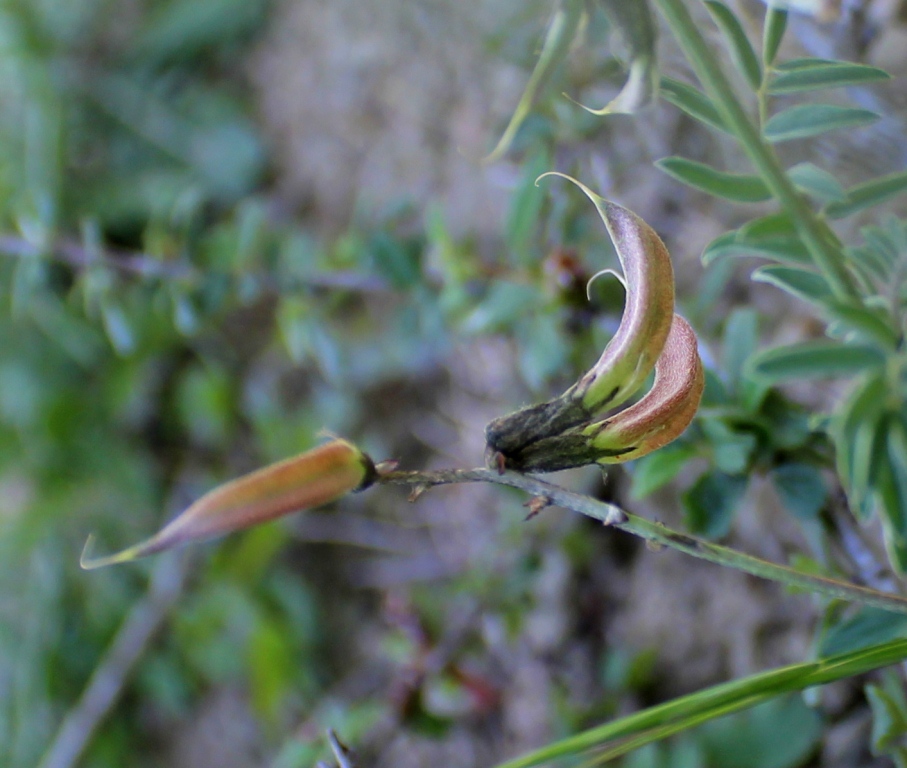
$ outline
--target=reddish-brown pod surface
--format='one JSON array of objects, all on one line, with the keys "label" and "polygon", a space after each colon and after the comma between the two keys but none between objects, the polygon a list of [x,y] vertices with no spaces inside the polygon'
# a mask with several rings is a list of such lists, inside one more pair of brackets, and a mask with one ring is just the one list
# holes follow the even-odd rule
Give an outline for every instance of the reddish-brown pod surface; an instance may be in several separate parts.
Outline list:
[{"label": "reddish-brown pod surface", "polygon": [[369,457],[347,441],[336,439],[297,456],[268,466],[217,487],[199,499],[154,536],[139,544],[112,555],[95,558],[90,555],[91,537],[86,545],[81,561],[82,568],[90,569],[128,561],[189,543],[208,539],[265,522],[295,511],[317,507],[370,484],[376,471]]}]

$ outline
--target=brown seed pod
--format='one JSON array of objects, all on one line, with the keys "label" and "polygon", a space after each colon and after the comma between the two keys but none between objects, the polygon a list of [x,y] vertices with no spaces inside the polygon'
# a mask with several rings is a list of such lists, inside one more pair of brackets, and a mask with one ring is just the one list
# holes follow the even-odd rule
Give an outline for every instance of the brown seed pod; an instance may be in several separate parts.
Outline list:
[{"label": "brown seed pod", "polygon": [[92,537],[87,541],[80,563],[85,570],[132,560],[189,543],[208,539],[265,522],[295,511],[320,506],[353,491],[366,487],[375,479],[375,468],[370,458],[349,442],[339,439],[334,440],[299,455],[268,466],[219,486],[203,496],[151,538],[115,554],[95,558],[91,556]]}]

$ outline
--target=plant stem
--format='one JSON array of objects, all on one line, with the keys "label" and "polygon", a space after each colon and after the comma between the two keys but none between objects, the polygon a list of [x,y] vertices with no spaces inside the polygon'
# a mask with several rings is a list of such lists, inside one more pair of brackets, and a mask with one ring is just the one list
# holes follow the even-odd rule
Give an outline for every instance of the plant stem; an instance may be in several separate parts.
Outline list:
[{"label": "plant stem", "polygon": [[907,598],[834,579],[808,574],[676,531],[627,512],[619,507],[568,490],[533,476],[510,471],[502,472],[482,468],[468,470],[408,471],[382,472],[377,483],[413,486],[413,498],[432,486],[469,482],[487,482],[517,488],[544,502],[580,513],[644,539],[714,563],[739,570],[755,576],[826,596],[864,604],[907,615]]},{"label": "plant stem", "polygon": [[727,125],[736,136],[743,150],[774,196],[793,218],[797,231],[807,248],[814,262],[823,274],[837,297],[845,299],[858,297],[850,275],[844,266],[832,232],[814,213],[804,198],[792,184],[773,149],[763,138],[737,97],[717,58],[699,30],[682,0],[653,0],[666,19],[692,68]]}]

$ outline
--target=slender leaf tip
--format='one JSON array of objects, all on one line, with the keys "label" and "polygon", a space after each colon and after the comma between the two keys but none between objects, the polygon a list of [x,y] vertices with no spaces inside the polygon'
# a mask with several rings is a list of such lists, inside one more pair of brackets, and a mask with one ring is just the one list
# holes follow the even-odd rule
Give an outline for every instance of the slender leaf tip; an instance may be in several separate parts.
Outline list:
[{"label": "slender leaf tip", "polygon": [[133,546],[110,555],[94,557],[94,550],[96,542],[95,534],[90,534],[87,539],[80,558],[79,565],[84,570],[92,570],[112,565],[131,561],[143,555],[148,542]]}]

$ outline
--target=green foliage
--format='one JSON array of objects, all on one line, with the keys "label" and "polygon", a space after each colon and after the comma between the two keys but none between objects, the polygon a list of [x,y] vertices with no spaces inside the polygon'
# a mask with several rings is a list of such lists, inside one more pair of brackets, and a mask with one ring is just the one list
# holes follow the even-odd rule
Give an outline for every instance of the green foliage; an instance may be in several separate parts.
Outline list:
[{"label": "green foliage", "polygon": [[758,355],[752,362],[752,372],[767,381],[773,383],[794,379],[811,379],[832,378],[880,368],[885,364],[885,356],[874,347],[852,344],[843,344],[833,341],[815,341],[799,343],[772,349]]},{"label": "green foliage", "polygon": [[[684,82],[666,76],[661,79],[659,96],[680,109],[691,117],[719,130],[728,131],[717,109],[711,100],[695,87]],[[665,160],[661,160],[663,169]]]},{"label": "green foliage", "polygon": [[550,81],[554,79],[556,73],[570,49],[583,18],[584,8],[581,0],[560,0],[547,30],[540,55],[518,104],[503,134],[495,147],[484,161],[491,162],[501,157],[509,151],[520,128],[526,120],[538,99],[542,97]]},{"label": "green foliage", "polygon": [[771,95],[779,95],[809,91],[826,88],[835,88],[889,80],[891,75],[876,67],[842,61],[832,61],[813,58],[788,60],[777,66],[769,82],[767,92]]},{"label": "green foliage", "polygon": [[[704,89],[662,76],[662,97],[708,129],[735,137],[753,162],[753,173],[734,173],[681,157],[667,157],[655,164],[669,176],[697,190],[737,204],[777,199],[779,209],[719,237],[704,250],[704,265],[732,257],[760,257],[770,261],[753,272],[753,279],[779,288],[806,303],[826,325],[826,337],[757,352],[755,314],[737,314],[725,325],[724,378],[709,377],[704,411],[696,431],[679,444],[639,462],[633,477],[633,496],[645,496],[675,479],[691,460],[710,454],[712,465],[681,494],[689,527],[712,537],[726,534],[753,470],[767,471],[784,506],[806,526],[816,526],[829,497],[826,475],[829,440],[834,445],[836,468],[855,514],[863,520],[874,513],[881,516],[891,564],[902,573],[907,565],[907,442],[903,339],[903,265],[907,259],[907,223],[890,217],[884,225],[863,228],[864,244],[846,248],[821,218],[847,218],[896,197],[907,188],[901,171],[845,189],[832,174],[810,162],[783,169],[760,139],[774,144],[869,125],[880,116],[867,110],[836,104],[797,103],[778,106],[774,98],[807,95],[817,91],[887,81],[886,72],[863,64],[812,58],[777,62],[788,13],[773,7],[766,15],[761,62],[735,14],[724,3],[705,1],[737,70],[753,92],[742,106],[722,79],[721,68],[687,24],[678,1],[656,1],[702,75]],[[814,428],[770,387],[783,383],[824,378],[852,379],[851,395],[834,410],[826,428]],[[855,619],[832,624],[822,647],[838,652],[901,636],[901,620],[883,612],[863,612]],[[902,761],[901,746],[891,746],[903,732],[903,695],[873,687],[868,691],[876,714],[875,750]],[[777,724],[755,740],[767,749],[767,764],[789,764],[773,746]],[[740,750],[738,738],[717,763],[730,766],[741,755],[758,755],[758,747]],[[788,758],[791,765],[800,764],[815,742],[813,736]],[[794,203],[794,188],[810,197],[809,208]],[[759,133],[745,128],[750,119]]]},{"label": "green foliage", "polygon": [[[803,237],[807,227],[825,228],[816,215],[844,218],[886,201],[905,189],[902,172],[874,179],[845,191],[832,175],[813,164],[800,164],[785,171],[789,182],[806,192],[818,204],[814,210],[794,209],[781,197],[781,209],[717,238],[702,253],[706,265],[727,257],[757,256],[787,263],[763,265],[752,274],[755,280],[772,284],[812,305],[815,313],[826,321],[829,339],[809,341],[763,351],[751,358],[748,374],[770,384],[803,379],[851,377],[862,383],[837,415],[831,432],[838,454],[838,470],[850,491],[853,508],[861,515],[873,505],[882,513],[894,562],[900,568],[903,524],[899,508],[904,478],[900,426],[904,395],[900,378],[903,329],[900,321],[903,300],[898,267],[907,257],[904,222],[890,218],[886,226],[863,229],[865,244],[845,249],[827,227],[821,237],[831,245],[831,256],[837,263],[832,281],[827,261],[816,259],[816,244]],[[735,60],[753,90],[750,103],[758,107],[758,123],[764,137],[771,142],[810,137],[838,128],[855,128],[878,118],[871,112],[841,105],[797,104],[772,112],[773,97],[887,80],[883,70],[849,62],[810,58],[776,62],[787,16],[781,10],[768,13],[763,40],[763,71],[741,26],[726,5],[708,2]],[[739,186],[723,171],[674,157],[659,161],[659,166],[673,177],[693,187],[734,202],[779,196],[769,183],[767,158],[755,167],[756,174],[734,174],[746,180]],[[685,111],[708,127],[734,133],[745,150],[752,147],[753,138],[730,127],[715,95],[688,88],[674,88]],[[871,414],[851,412],[870,383],[874,391]],[[851,296],[840,295],[840,275],[847,272]]]},{"label": "green foliage", "polygon": [[856,651],[873,645],[892,641],[904,637],[907,632],[907,623],[899,616],[895,616],[888,612],[872,608],[863,608],[852,615],[830,626],[821,638],[819,649],[820,656],[829,656]]},{"label": "green foliage", "polygon": [[[76,570],[78,551],[89,528],[112,546],[140,539],[202,490],[240,471],[299,452],[321,428],[361,436],[379,456],[400,447],[365,417],[408,383],[416,389],[457,336],[504,334],[514,339],[525,390],[540,393],[567,381],[605,340],[574,284],[553,288],[544,270],[552,246],[579,249],[574,283],[598,270],[602,239],[583,212],[534,186],[563,156],[552,143],[556,120],[569,113],[556,91],[572,44],[584,29],[586,6],[569,0],[557,6],[528,85],[494,155],[524,151],[497,262],[450,235],[440,212],[416,222],[406,209],[351,226],[328,241],[275,210],[268,142],[260,133],[241,63],[270,10],[264,0],[173,0],[145,4],[109,21],[117,3],[13,0],[0,10],[3,105],[0,129],[0,429],[0,763],[16,768],[36,764],[144,589],[145,569],[87,577]],[[904,334],[907,222],[893,216],[864,224],[857,242],[847,225],[907,191],[907,172],[898,171],[848,187],[814,162],[783,167],[770,145],[870,125],[879,115],[850,106],[805,102],[821,91],[883,82],[887,74],[864,64],[813,58],[778,61],[788,13],[774,6],[766,14],[760,53],[729,4],[705,2],[735,69],[731,96],[706,77],[698,85],[655,74],[654,28],[631,14],[603,24],[627,38],[629,80],[610,110],[642,104],[660,82],[661,96],[750,162],[727,169],[672,155],[655,164],[672,179],[729,203],[766,203],[760,214],[711,242],[701,258],[717,274],[733,259],[759,257],[751,277],[801,300],[825,330],[823,337],[760,350],[760,336],[774,331],[750,309],[728,315],[700,417],[682,439],[631,467],[633,498],[668,489],[680,499],[689,529],[716,538],[728,533],[754,477],[768,478],[785,509],[826,548],[825,513],[840,486],[860,522],[881,521],[892,568],[907,572],[907,423]],[[89,747],[85,765],[120,765],[146,741],[147,708],[173,728],[217,685],[245,691],[282,768],[314,764],[326,751],[288,735],[296,722],[334,725],[353,743],[400,714],[382,697],[344,705],[331,703],[332,612],[347,597],[317,588],[318,570],[298,563],[287,529],[269,525],[202,554],[166,633],[147,652],[124,701]],[[603,760],[641,749],[624,765],[795,767],[813,755],[823,723],[801,700],[779,695],[851,676],[903,658],[904,619],[872,608],[848,614],[831,606],[818,647],[820,656],[845,655],[732,682],[630,716],[548,746],[546,756],[569,755],[620,738]],[[506,573],[476,570],[450,586],[450,594],[489,594],[505,634],[522,634],[538,571],[537,551],[516,548],[521,559]],[[406,723],[437,734],[449,730],[472,693],[455,664],[428,674]],[[899,682],[891,676],[865,690],[874,715],[873,749],[903,765],[907,709]],[[824,414],[811,414],[776,387],[823,378],[843,379],[847,393]],[[627,662],[624,688],[645,687],[653,677],[651,656]],[[561,543],[576,569],[592,569],[584,531]],[[401,631],[385,655],[406,664],[426,651]],[[448,602],[431,590],[418,614],[432,635]],[[670,31],[683,43],[688,34],[675,12],[681,0],[657,0]],[[693,40],[691,49],[721,78],[726,69],[706,42]],[[696,729],[704,721],[759,704],[752,712]],[[568,129],[581,138],[593,119],[583,113]],[[586,727],[576,713],[564,716],[563,730]],[[117,24],[127,25],[129,45],[116,35]],[[734,103],[754,130],[743,131]],[[592,312],[604,314],[601,291]]]},{"label": "green foliage", "polygon": [[879,114],[863,109],[833,105],[820,105],[810,104],[793,106],[775,114],[764,124],[763,133],[767,140],[774,143],[814,137],[830,131],[858,127],[869,124],[880,118]]},{"label": "green foliage", "polygon": [[702,163],[678,157],[669,157],[658,161],[655,165],[672,177],[692,187],[716,196],[739,202],[759,202],[771,198],[771,193],[759,176],[723,172]]},{"label": "green foliage", "polygon": [[[692,530],[707,537],[716,538],[724,536],[729,532],[732,519],[746,488],[747,478],[741,474],[732,475],[721,471],[715,471],[701,476],[692,487],[685,492],[682,499],[687,525]],[[746,456],[741,456],[740,464],[745,464]],[[722,447],[725,451],[729,443],[725,442]],[[735,453],[734,465],[738,464]]]},{"label": "green foliage", "polygon": [[656,491],[673,480],[681,471],[690,459],[696,455],[696,449],[692,444],[682,441],[675,441],[674,443],[658,451],[641,458],[636,462],[632,478],[632,486],[631,495],[636,499],[642,498]]},{"label": "green foliage", "polygon": [[729,768],[793,768],[801,765],[817,749],[822,731],[822,723],[820,715],[804,703],[801,697],[789,696],[772,700],[743,713],[709,723],[702,728],[700,739],[709,764]]},{"label": "green foliage", "polygon": [[705,4],[722,33],[732,59],[749,84],[751,88],[756,89],[760,87],[763,75],[760,62],[747,37],[742,25],[732,11],[723,3],[716,0],[705,0]]},{"label": "green foliage", "polygon": [[898,768],[907,765],[907,747],[904,742],[907,734],[907,706],[901,681],[895,675],[885,673],[881,685],[866,685],[866,694],[873,711],[872,745],[874,755],[888,755]]},{"label": "green foliage", "polygon": [[794,515],[807,521],[816,519],[827,501],[826,485],[820,472],[814,465],[787,463],[776,468],[772,473],[772,479],[779,495],[786,508]]}]

